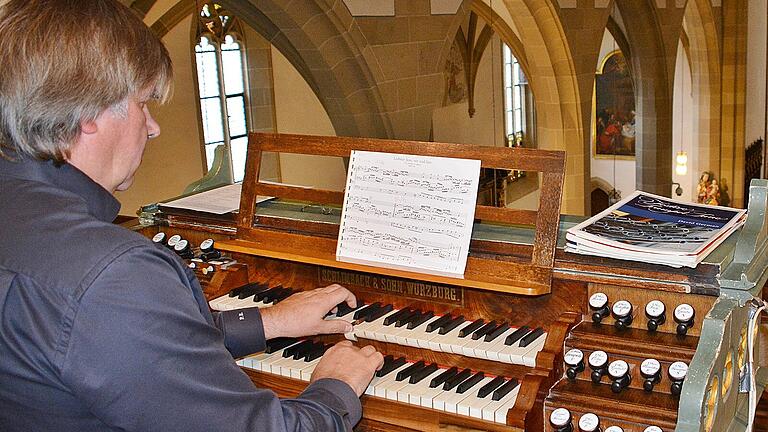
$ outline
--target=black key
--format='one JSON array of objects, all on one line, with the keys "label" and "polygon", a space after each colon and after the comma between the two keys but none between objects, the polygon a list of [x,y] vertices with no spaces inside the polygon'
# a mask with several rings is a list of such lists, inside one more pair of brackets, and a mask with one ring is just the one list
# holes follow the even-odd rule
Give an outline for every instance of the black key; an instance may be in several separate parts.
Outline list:
[{"label": "black key", "polygon": [[[395,359],[391,356],[390,356],[385,357],[384,364],[381,369],[376,372],[376,377],[382,377],[386,375],[396,369],[402,366],[406,363],[406,358],[402,357]],[[391,360],[387,363],[387,357]]]},{"label": "black key", "polygon": [[505,345],[510,346],[516,342],[529,332],[530,328],[527,326],[522,326],[509,335],[505,340]]},{"label": "black key", "polygon": [[299,341],[296,338],[283,337],[279,338],[270,339],[266,344],[266,348],[264,352],[269,354],[278,351],[291,345]]},{"label": "black key", "polygon": [[388,304],[375,311],[368,315],[365,319],[366,322],[371,322],[375,320],[380,318],[386,314],[392,311],[394,305]]},{"label": "black key", "polygon": [[471,377],[466,380],[459,385],[457,389],[457,393],[462,394],[464,393],[476,385],[484,379],[484,372],[477,372]]},{"label": "black key", "polygon": [[383,322],[384,325],[387,326],[394,324],[395,324],[398,319],[403,315],[409,312],[410,308],[403,308],[393,314],[389,315]]},{"label": "black key", "polygon": [[229,292],[228,297],[233,298],[238,296],[240,292],[241,292],[250,286],[252,284],[248,284],[234,289]]},{"label": "black key", "polygon": [[329,344],[325,344],[319,343],[316,349],[307,354],[305,361],[310,362],[320,357],[333,345]]},{"label": "black key", "polygon": [[453,319],[453,317],[449,314],[446,314],[427,325],[426,332],[430,333],[436,330],[437,330],[443,325],[449,321]]},{"label": "black key", "polygon": [[477,340],[483,337],[488,333],[494,330],[497,326],[496,321],[491,321],[480,328],[473,332],[471,336],[472,340]]},{"label": "black key", "polygon": [[336,312],[329,311],[326,316],[330,316],[334,315],[338,317],[341,317],[355,310],[362,308],[365,304],[363,302],[358,300],[357,303],[357,307],[355,308],[350,307],[346,302],[342,302],[335,306]]},{"label": "black key", "polygon": [[480,388],[478,392],[478,398],[484,398],[490,394],[499,387],[504,384],[506,378],[502,376],[498,376]]},{"label": "black key", "polygon": [[458,337],[463,338],[469,335],[476,330],[483,326],[485,320],[481,319],[477,319],[470,324],[466,326],[461,329],[458,335]]},{"label": "black key", "polygon": [[526,347],[540,337],[544,332],[543,328],[539,327],[538,327],[530,333],[521,339],[520,344],[521,347]]},{"label": "black key", "polygon": [[413,329],[423,324],[434,316],[434,312],[428,311],[421,314],[410,321],[407,326],[408,329]]},{"label": "black key", "polygon": [[412,374],[409,380],[409,384],[415,384],[419,382],[439,369],[436,363],[433,363]]},{"label": "black key", "polygon": [[451,331],[463,323],[466,322],[462,314],[451,321],[447,322],[447,323],[440,327],[439,334],[444,335]]},{"label": "black key", "polygon": [[441,385],[451,378],[455,376],[458,372],[458,367],[451,367],[430,381],[430,388],[435,388]]},{"label": "black key", "polygon": [[282,286],[277,286],[279,287],[275,287],[264,290],[255,294],[254,298],[254,302],[258,302],[263,301],[268,297],[272,295],[275,291],[282,288]]},{"label": "black key", "polygon": [[397,327],[402,327],[407,324],[413,319],[421,314],[421,310],[415,309],[410,311],[410,312],[403,315],[398,319],[395,325]]},{"label": "black key", "polygon": [[493,393],[492,398],[493,401],[498,401],[501,399],[511,391],[518,386],[518,380],[513,378],[512,378],[500,387],[496,389]]},{"label": "black key", "polygon": [[260,285],[256,284],[250,284],[246,286],[238,293],[237,298],[242,300],[243,299],[247,298],[262,290],[263,289]]},{"label": "black key", "polygon": [[302,348],[296,350],[293,356],[294,361],[295,360],[305,359],[307,355],[314,350],[317,349],[318,344],[322,346],[322,343],[315,343],[310,340],[308,344]]},{"label": "black key", "polygon": [[375,302],[377,303],[374,303],[357,310],[354,314],[353,317],[356,321],[357,320],[378,309],[383,305],[379,302]]},{"label": "black key", "polygon": [[467,368],[463,370],[445,382],[443,386],[443,390],[450,391],[472,375],[471,370]]},{"label": "black key", "polygon": [[395,379],[397,381],[402,381],[410,377],[414,372],[421,370],[425,366],[425,362],[423,360],[418,362],[414,363],[408,367],[398,372]]},{"label": "black key", "polygon": [[308,346],[313,345],[313,342],[309,340],[304,340],[304,341],[289,347],[284,350],[282,354],[284,358],[292,357],[296,354],[297,350],[305,350]]},{"label": "black key", "polygon": [[283,298],[293,291],[288,288],[276,288],[269,293],[264,299],[265,303],[274,303],[279,299]]},{"label": "black key", "polygon": [[324,345],[322,342],[311,342],[306,349],[298,351],[294,356],[294,360],[302,360],[306,362],[308,361],[307,359],[310,355],[315,353],[317,351],[322,349]]},{"label": "black key", "polygon": [[497,338],[509,329],[509,327],[506,322],[504,322],[495,329],[487,334],[486,333],[484,341],[487,342],[491,342]]},{"label": "black key", "polygon": [[[355,309],[349,306],[346,301],[339,303],[336,307],[337,311],[335,316],[339,317],[343,316],[351,312]],[[357,303],[357,309],[358,309],[364,306],[363,302],[358,300]]]},{"label": "black key", "polygon": [[274,296],[271,303],[276,304],[287,298],[291,295],[293,294],[294,290],[289,288],[285,288]]}]

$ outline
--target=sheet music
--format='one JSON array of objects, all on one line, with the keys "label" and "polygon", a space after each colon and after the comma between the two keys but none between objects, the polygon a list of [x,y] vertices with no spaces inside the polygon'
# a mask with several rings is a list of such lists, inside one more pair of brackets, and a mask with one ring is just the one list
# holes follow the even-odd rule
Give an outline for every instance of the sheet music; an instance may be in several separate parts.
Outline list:
[{"label": "sheet music", "polygon": [[338,260],[463,278],[473,224],[481,161],[474,160],[356,151],[351,154],[336,255]]},{"label": "sheet music", "polygon": [[[240,200],[242,185],[240,182],[235,184],[227,185],[171,201],[159,204],[164,206],[210,213],[217,214],[223,214],[234,211],[239,209]],[[257,196],[257,204],[273,197]]]}]

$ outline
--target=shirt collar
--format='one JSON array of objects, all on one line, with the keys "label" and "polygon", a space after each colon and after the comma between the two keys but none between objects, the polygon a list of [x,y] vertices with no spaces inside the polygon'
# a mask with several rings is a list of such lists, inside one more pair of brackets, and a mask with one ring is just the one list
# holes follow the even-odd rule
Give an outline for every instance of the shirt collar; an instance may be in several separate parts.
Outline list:
[{"label": "shirt collar", "polygon": [[56,166],[53,161],[45,161],[27,157],[23,158],[16,155],[10,155],[15,158],[12,162],[0,156],[0,176],[8,176],[25,180],[41,182],[80,196],[87,204],[89,213],[100,220],[111,223],[117,216],[120,208],[120,203],[113,195],[74,166],[67,163]]}]

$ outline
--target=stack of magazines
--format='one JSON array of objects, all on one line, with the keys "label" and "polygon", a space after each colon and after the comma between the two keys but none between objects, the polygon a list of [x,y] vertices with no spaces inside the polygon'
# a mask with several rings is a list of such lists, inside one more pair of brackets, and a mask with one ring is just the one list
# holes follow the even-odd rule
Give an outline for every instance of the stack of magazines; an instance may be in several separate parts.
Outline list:
[{"label": "stack of magazines", "polygon": [[568,230],[566,235],[567,243],[565,250],[569,252],[679,267],[695,267],[713,250],[746,221],[746,210],[682,202],[636,190],[630,197],[615,204],[599,214]]}]

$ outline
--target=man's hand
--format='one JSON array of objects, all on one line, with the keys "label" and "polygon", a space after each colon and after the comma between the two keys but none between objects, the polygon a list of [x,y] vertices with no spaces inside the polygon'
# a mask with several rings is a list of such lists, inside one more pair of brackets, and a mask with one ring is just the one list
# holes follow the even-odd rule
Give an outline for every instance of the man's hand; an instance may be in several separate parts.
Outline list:
[{"label": "man's hand", "polygon": [[332,347],[325,353],[316,367],[311,377],[312,382],[325,378],[332,378],[340,380],[350,385],[357,395],[361,396],[365,391],[375,372],[382,367],[384,360],[383,355],[376,351],[374,347],[369,345],[360,349],[356,347],[349,341],[342,341]]},{"label": "man's hand", "polygon": [[353,326],[344,320],[325,320],[324,317],[340,303],[345,302],[351,307],[356,307],[357,303],[353,293],[336,283],[323,288],[319,288],[294,294],[274,306],[261,309],[265,338],[270,339],[277,337],[300,337],[321,334],[343,333],[352,332]]}]

